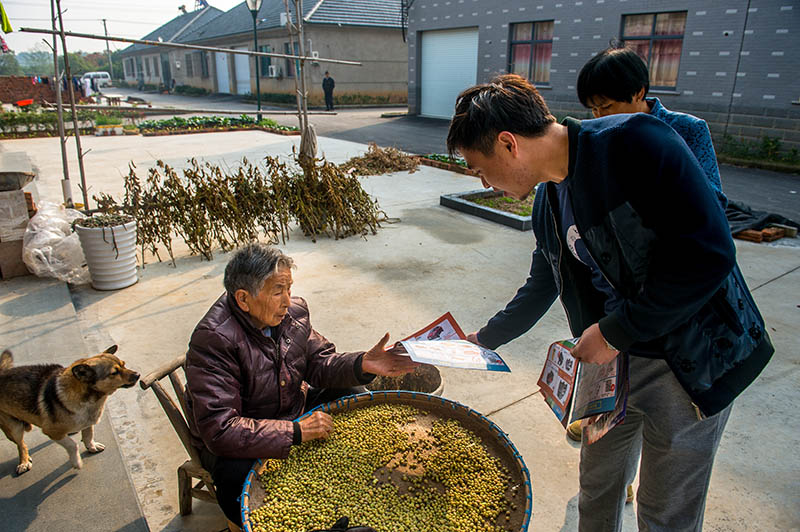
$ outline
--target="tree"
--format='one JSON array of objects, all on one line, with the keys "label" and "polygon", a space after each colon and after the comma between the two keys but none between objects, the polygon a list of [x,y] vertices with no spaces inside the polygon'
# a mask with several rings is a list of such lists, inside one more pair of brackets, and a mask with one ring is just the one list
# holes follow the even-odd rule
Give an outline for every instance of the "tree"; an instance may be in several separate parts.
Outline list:
[{"label": "tree", "polygon": [[[85,52],[69,52],[70,71],[73,76],[79,76],[87,72],[98,71],[97,64],[88,59],[87,58]],[[59,55],[59,67],[63,72],[64,66],[63,56]]]},{"label": "tree", "polygon": [[22,68],[25,75],[30,75],[47,76],[53,74],[53,60],[52,53],[48,50],[44,48],[44,45],[39,45],[33,49],[24,52],[20,52],[17,57],[19,63]]},{"label": "tree", "polygon": [[18,76],[24,74],[22,67],[21,67],[13,51],[9,53],[0,54],[0,75]]}]

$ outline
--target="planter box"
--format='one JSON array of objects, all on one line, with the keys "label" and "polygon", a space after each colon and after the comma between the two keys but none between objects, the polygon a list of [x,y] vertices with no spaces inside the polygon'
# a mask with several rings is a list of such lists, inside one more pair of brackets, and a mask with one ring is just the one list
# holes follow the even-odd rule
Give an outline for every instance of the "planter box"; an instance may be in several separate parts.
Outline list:
[{"label": "planter box", "polygon": [[119,136],[123,135],[123,129],[122,125],[100,125],[95,127],[95,136]]},{"label": "planter box", "polygon": [[221,132],[230,131],[238,131],[259,130],[275,134],[290,136],[295,135],[300,135],[300,131],[286,131],[267,128],[259,126],[252,126],[250,127],[235,127],[205,128],[191,129],[169,130],[146,130],[140,133],[144,136],[154,136],[175,135],[201,133]]},{"label": "planter box", "polygon": [[274,129],[258,126],[257,129],[267,132],[280,135],[289,136],[294,136],[302,134],[299,130],[295,131],[291,130],[287,131],[288,130],[282,130]]},{"label": "planter box", "polygon": [[421,164],[458,173],[475,177],[478,177],[477,172],[471,169],[456,164],[444,162],[426,158],[421,156],[416,157]]},{"label": "planter box", "polygon": [[440,205],[454,209],[475,216],[523,231],[527,231],[531,230],[532,224],[530,216],[522,216],[477,204],[467,200],[468,197],[490,197],[502,195],[503,194],[492,189],[480,189],[456,194],[440,195]]}]

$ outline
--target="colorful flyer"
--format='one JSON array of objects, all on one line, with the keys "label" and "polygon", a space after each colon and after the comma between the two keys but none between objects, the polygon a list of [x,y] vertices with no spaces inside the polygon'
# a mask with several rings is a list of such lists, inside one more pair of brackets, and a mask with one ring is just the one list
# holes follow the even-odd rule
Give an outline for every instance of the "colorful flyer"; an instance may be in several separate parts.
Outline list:
[{"label": "colorful flyer", "polygon": [[511,370],[498,354],[493,351],[465,340],[458,339],[456,340],[408,340],[400,342],[413,361],[440,366],[491,371],[510,372]]},{"label": "colorful flyer", "polygon": [[625,357],[619,355],[606,364],[595,364],[581,363],[578,373],[578,381],[575,395],[572,419],[577,420],[603,413],[613,411],[617,405],[620,383],[624,383],[622,367]]},{"label": "colorful flyer", "polygon": [[545,363],[542,373],[537,383],[541,389],[544,399],[561,423],[566,426],[572,398],[578,362],[570,353],[577,343],[578,339],[574,338],[555,342],[549,346]]},{"label": "colorful flyer", "polygon": [[466,340],[466,336],[449,311],[438,318],[433,322],[422,329],[403,339],[402,341],[413,340],[417,341],[434,340],[450,340],[459,339]]}]

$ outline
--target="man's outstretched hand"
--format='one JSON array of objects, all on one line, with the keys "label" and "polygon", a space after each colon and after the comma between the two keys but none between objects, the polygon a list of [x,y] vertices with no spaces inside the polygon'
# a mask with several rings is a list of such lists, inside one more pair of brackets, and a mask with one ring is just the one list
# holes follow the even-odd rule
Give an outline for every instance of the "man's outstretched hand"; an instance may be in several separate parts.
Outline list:
[{"label": "man's outstretched hand", "polygon": [[395,347],[389,350],[385,350],[385,346],[389,338],[389,333],[386,333],[382,339],[372,348],[363,355],[362,364],[362,371],[366,373],[372,373],[378,375],[391,377],[403,375],[412,371],[421,365],[413,361],[408,355],[404,354],[402,348]]},{"label": "man's outstretched hand", "polygon": [[480,342],[478,339],[477,332],[471,332],[473,333],[469,333],[466,337],[467,341],[468,341],[474,344],[484,347]]}]

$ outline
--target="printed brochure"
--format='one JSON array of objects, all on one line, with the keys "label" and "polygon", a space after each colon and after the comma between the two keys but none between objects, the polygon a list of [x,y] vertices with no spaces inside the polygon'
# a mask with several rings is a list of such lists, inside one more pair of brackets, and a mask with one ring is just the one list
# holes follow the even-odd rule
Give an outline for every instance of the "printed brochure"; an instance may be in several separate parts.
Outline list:
[{"label": "printed brochure", "polygon": [[545,400],[561,423],[566,427],[568,415],[570,409],[578,363],[576,359],[572,357],[571,352],[577,343],[578,339],[574,338],[555,342],[548,348],[546,361],[541,375],[537,383],[542,391]]},{"label": "printed brochure", "polygon": [[511,372],[511,370],[498,354],[491,350],[467,341],[464,333],[450,313],[448,312],[421,330],[399,342],[406,350],[411,359],[417,362],[440,366],[491,371]]},{"label": "printed brochure", "polygon": [[544,367],[538,382],[545,401],[565,428],[570,417],[572,421],[581,420],[585,438],[588,444],[595,442],[615,426],[624,420],[628,393],[628,354],[622,353],[613,360],[605,364],[592,364],[578,362],[571,354],[579,339],[574,338],[555,342],[549,346]]}]

